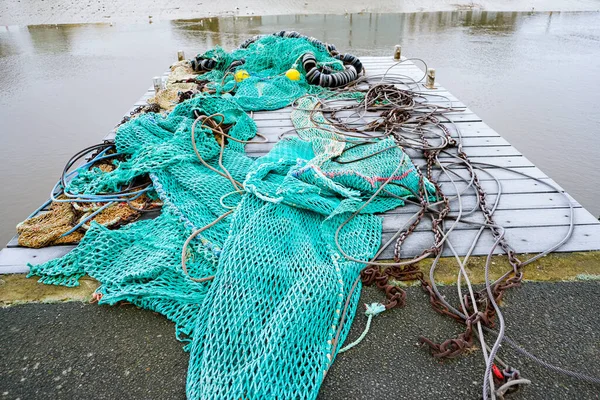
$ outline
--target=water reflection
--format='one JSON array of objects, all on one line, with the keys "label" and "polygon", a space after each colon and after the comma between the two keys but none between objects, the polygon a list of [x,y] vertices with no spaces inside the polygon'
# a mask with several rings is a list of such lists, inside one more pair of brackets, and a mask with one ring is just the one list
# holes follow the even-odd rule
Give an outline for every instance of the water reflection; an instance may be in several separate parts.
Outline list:
[{"label": "water reflection", "polygon": [[[77,35],[78,33],[79,26],[62,25],[60,26],[39,25],[35,26],[28,26],[27,30],[29,34],[29,38],[36,53],[61,53],[70,51],[73,38],[73,35]],[[47,44],[53,44],[50,46]]]},{"label": "water reflection", "polygon": [[210,47],[218,44],[229,49],[235,47],[250,34],[266,34],[281,30],[299,29],[303,33],[317,37],[327,42],[335,43],[340,47],[358,48],[362,49],[379,48],[383,45],[401,42],[403,38],[409,38],[419,35],[441,34],[450,29],[461,27],[468,28],[467,33],[471,35],[502,35],[514,32],[518,29],[520,20],[528,14],[513,12],[492,12],[471,10],[467,11],[402,14],[386,14],[364,13],[344,15],[303,15],[248,17],[207,18],[188,20],[175,20],[170,22],[175,35],[185,41],[198,40]]}]

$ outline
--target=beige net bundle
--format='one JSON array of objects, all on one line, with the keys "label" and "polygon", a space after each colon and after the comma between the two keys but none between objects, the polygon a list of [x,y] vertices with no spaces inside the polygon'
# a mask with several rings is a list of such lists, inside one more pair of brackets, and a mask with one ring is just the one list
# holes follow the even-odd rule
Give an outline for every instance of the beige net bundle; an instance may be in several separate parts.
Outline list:
[{"label": "beige net bundle", "polygon": [[184,60],[176,63],[171,66],[171,71],[166,82],[165,87],[157,92],[154,97],[150,98],[148,101],[149,104],[158,104],[162,110],[170,111],[180,102],[180,98],[179,94],[183,92],[194,91],[198,91],[198,84],[193,82],[186,82],[191,80],[195,81],[198,75],[198,73],[193,70],[188,60]]},{"label": "beige net bundle", "polygon": [[[83,224],[81,228],[65,236],[61,236],[70,231],[82,220],[105,205],[107,203],[86,203],[52,202],[49,211],[27,219],[17,225],[18,244],[25,247],[36,248],[64,244],[76,244],[81,240],[89,227],[89,223]],[[138,219],[143,212],[160,207],[162,203],[150,199],[145,194],[129,202],[116,203],[97,214],[92,220],[106,227],[115,228]],[[59,196],[60,201],[67,198],[63,196]]]},{"label": "beige net bundle", "polygon": [[84,235],[83,232],[76,231],[64,237],[60,236],[75,226],[76,212],[70,203],[53,202],[48,212],[32,217],[18,224],[16,228],[19,236],[18,241],[20,246],[39,248],[52,245],[78,243]]},{"label": "beige net bundle", "polygon": [[[71,233],[66,234],[83,221],[106,205],[106,202],[88,202],[64,201],[69,199],[65,195],[58,196],[57,201],[52,201],[49,210],[29,218],[18,224],[16,228],[18,235],[18,244],[23,247],[38,248],[55,245],[66,244],[76,244],[82,239],[91,222],[94,221],[106,227],[115,228],[136,220],[146,211],[159,208],[163,204],[158,200],[153,200],[144,194],[127,202],[118,202],[106,208]],[[104,172],[114,171],[115,166],[109,162],[103,161],[93,166]]]}]

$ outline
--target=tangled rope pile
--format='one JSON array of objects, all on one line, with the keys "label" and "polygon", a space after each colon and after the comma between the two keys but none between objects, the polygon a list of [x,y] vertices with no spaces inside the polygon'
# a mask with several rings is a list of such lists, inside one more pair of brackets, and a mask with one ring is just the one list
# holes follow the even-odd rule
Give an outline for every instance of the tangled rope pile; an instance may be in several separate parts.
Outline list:
[{"label": "tangled rope pile", "polygon": [[[230,54],[217,47],[172,71],[192,86],[177,87],[181,79],[171,79],[158,103],[161,113],[146,109],[124,122],[117,131],[114,154],[102,148],[92,163],[117,155],[123,158],[106,171],[86,164],[69,180],[62,178],[51,196],[59,203],[58,193],[79,202],[128,203],[143,195],[161,200],[162,210],[156,218],[134,222],[113,231],[93,221],[79,246],[65,257],[32,267],[30,276],[41,276],[41,282],[74,286],[85,273],[102,282],[96,297],[105,305],[125,301],[162,313],[176,324],[177,336],[190,352],[187,386],[187,398],[314,398],[336,354],[358,344],[362,337],[341,350],[354,316],[362,284],[375,284],[385,292],[386,303],[368,306],[369,320],[384,310],[403,305],[407,295],[396,282],[403,280],[419,280],[436,310],[466,324],[462,335],[439,344],[422,337],[436,357],[453,357],[472,347],[476,337],[481,343],[486,365],[482,397],[500,398],[527,381],[507,365],[503,372],[493,364],[505,330],[501,311],[497,305],[506,289],[522,281],[522,267],[561,245],[570,235],[547,251],[526,261],[518,260],[493,217],[500,195],[490,205],[478,177],[489,165],[471,162],[462,149],[460,131],[444,114],[454,110],[452,102],[439,96],[448,106],[437,105],[419,90],[419,83],[392,71],[367,77],[357,57],[339,54],[334,46],[286,31],[250,39]],[[266,142],[247,111],[275,109],[290,105],[294,129],[285,133],[268,154],[257,159],[247,156],[245,147]],[[455,308],[440,295],[435,283],[436,264],[446,249],[456,258],[460,271],[457,285],[462,304]],[[487,229],[495,238],[486,267],[486,289],[475,293],[464,268],[481,234]],[[434,242],[419,256],[409,260],[402,259],[402,245],[425,218],[430,218]],[[407,204],[418,204],[419,210],[382,247],[382,213]],[[465,257],[458,256],[449,238],[458,223],[475,224],[481,229]],[[498,245],[506,254],[513,269],[495,282],[489,282],[489,262]],[[463,210],[462,195],[469,190],[478,194],[476,208]],[[429,279],[414,265],[433,256]],[[444,195],[439,183],[441,175],[453,185],[455,196]],[[488,349],[483,334],[499,327],[494,345]],[[390,245],[395,253],[393,262],[377,261]],[[411,161],[408,153],[425,161],[424,172]],[[484,223],[464,218],[477,212],[484,214]],[[189,78],[190,69],[202,74]],[[464,190],[457,187],[460,180],[466,182]],[[450,208],[455,201],[459,212]]]},{"label": "tangled rope pile", "polygon": [[[17,225],[18,241],[20,246],[35,248],[63,244],[70,244],[79,242],[92,221],[114,229],[136,220],[146,212],[160,208],[161,204],[153,193],[150,182],[138,179],[129,183],[127,187],[117,188],[109,192],[105,191],[101,194],[96,193],[92,194],[80,192],[76,186],[77,181],[93,180],[96,175],[113,171],[123,159],[122,155],[115,152],[113,143],[102,143],[82,150],[72,157],[65,166],[60,178],[51,192],[50,199],[34,212],[24,221]],[[89,154],[88,161],[73,171],[69,171],[79,160]],[[47,208],[47,212],[39,213]]]},{"label": "tangled rope pile", "polygon": [[[474,338],[479,340],[486,365],[486,371],[483,382],[483,398],[501,399],[530,381],[521,377],[519,372],[496,356],[503,339],[519,352],[535,361],[540,361],[504,335],[505,329],[503,317],[498,305],[507,289],[519,285],[523,278],[523,267],[557,249],[569,239],[573,230],[573,208],[566,194],[560,189],[542,180],[528,177],[561,193],[570,209],[569,227],[562,239],[546,250],[526,260],[519,260],[504,236],[504,229],[495,222],[493,217],[502,193],[501,182],[485,168],[503,168],[495,165],[472,162],[463,149],[460,129],[444,114],[454,111],[451,100],[445,99],[451,106],[442,106],[429,102],[422,93],[410,89],[418,86],[418,82],[388,70],[383,76],[362,77],[343,90],[363,93],[362,101],[322,99],[314,109],[326,116],[323,128],[341,135],[353,145],[346,147],[369,146],[387,138],[393,138],[396,144],[406,150],[418,152],[425,159],[424,175],[417,169],[420,179],[420,188],[406,201],[419,206],[419,210],[378,251],[370,261],[362,262],[365,266],[361,272],[362,283],[366,285],[376,284],[386,295],[385,309],[405,305],[406,294],[397,282],[417,280],[429,295],[433,309],[464,324],[465,332],[440,344],[421,336],[420,342],[428,346],[434,358],[452,358],[474,348]],[[448,249],[458,264],[457,288],[460,301],[459,307],[452,306],[438,290],[435,281],[435,270],[444,249]],[[495,240],[489,250],[485,267],[485,288],[478,292],[474,291],[465,267],[484,230],[490,230]],[[402,260],[400,255],[403,243],[426,217],[431,219],[433,242],[422,254],[410,260]],[[460,257],[450,241],[451,233],[459,223],[473,225],[480,228],[465,257]],[[489,269],[492,256],[499,246],[512,268],[494,282],[490,282]],[[491,205],[479,179],[480,174],[489,175],[497,185],[497,195]],[[591,383],[600,383],[598,378],[565,370],[542,361],[542,366]],[[464,211],[462,199],[470,190],[476,195],[477,202],[473,209]],[[426,257],[434,257],[428,278],[415,265]],[[393,244],[394,262],[377,262],[380,255]],[[446,196],[439,185],[441,178],[445,178],[453,187],[454,196]],[[497,336],[491,349],[485,342],[484,331]],[[483,223],[465,218],[479,212],[485,217]],[[336,162],[351,163],[362,159],[349,157],[343,160],[338,157]],[[435,187],[433,200],[426,187],[426,183]],[[346,258],[360,262],[344,252],[338,242],[338,249]],[[458,212],[451,212],[451,203],[457,203]],[[385,183],[381,187],[382,192],[391,195]],[[460,180],[466,184],[461,191],[457,184]],[[512,173],[528,176],[517,171],[504,168]],[[372,151],[374,156],[388,149]],[[369,317],[368,330],[373,313],[366,312]],[[353,289],[359,285],[358,278],[353,285]],[[463,292],[463,279],[468,291]],[[427,97],[436,97],[428,92]]]}]

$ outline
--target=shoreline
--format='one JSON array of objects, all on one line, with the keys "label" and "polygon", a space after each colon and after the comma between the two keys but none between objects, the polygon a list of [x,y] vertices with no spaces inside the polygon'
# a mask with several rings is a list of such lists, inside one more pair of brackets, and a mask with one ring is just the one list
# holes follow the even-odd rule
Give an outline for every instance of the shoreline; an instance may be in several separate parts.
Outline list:
[{"label": "shoreline", "polygon": [[349,0],[335,4],[325,3],[312,0],[293,1],[259,0],[250,4],[236,0],[225,0],[209,3],[205,0],[182,0],[162,1],[142,0],[132,4],[115,0],[84,1],[75,3],[64,0],[58,0],[51,2],[36,2],[30,5],[23,2],[7,2],[0,6],[0,25],[7,26],[110,23],[128,23],[153,22],[218,17],[247,17],[326,14],[331,15],[377,13],[410,13],[433,12],[477,11],[500,12],[573,12],[600,11],[600,3],[592,0],[575,0],[567,2],[556,0],[533,0],[518,2],[503,0],[481,0],[477,2],[458,3],[457,1],[442,0],[404,1],[385,0],[366,5],[363,1]]}]

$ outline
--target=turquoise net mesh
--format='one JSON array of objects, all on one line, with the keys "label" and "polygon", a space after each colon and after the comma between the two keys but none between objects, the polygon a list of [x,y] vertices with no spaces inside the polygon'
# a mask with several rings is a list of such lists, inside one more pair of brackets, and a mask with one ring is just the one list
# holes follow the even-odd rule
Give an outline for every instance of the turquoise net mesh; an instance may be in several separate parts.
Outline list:
[{"label": "turquoise net mesh", "polygon": [[[112,304],[124,300],[164,315],[176,324],[177,335],[190,353],[186,395],[191,399],[315,398],[325,373],[335,358],[332,342],[340,322],[341,310],[363,265],[349,260],[340,253],[334,237],[339,226],[371,196],[395,172],[391,179],[417,193],[420,179],[410,159],[389,138],[370,145],[353,147],[322,126],[323,117],[316,112],[312,120],[306,110],[314,107],[315,98],[303,97],[291,117],[302,137],[282,138],[267,155],[256,159],[246,156],[243,144],[229,139],[224,149],[222,163],[236,181],[243,182],[244,194],[227,197],[226,203],[235,205],[235,211],[198,235],[187,248],[187,274],[181,269],[182,246],[191,233],[214,221],[228,211],[222,202],[234,189],[229,179],[200,163],[192,148],[191,129],[197,114],[221,113],[233,139],[248,140],[256,135],[256,125],[246,112],[253,100],[250,80],[244,95],[224,94],[199,95],[178,105],[169,115],[143,114],[120,127],[116,137],[117,150],[129,156],[113,172],[84,174],[70,182],[71,190],[93,194],[127,185],[134,178],[148,173],[164,206],[158,218],[136,222],[113,231],[93,222],[80,245],[65,257],[31,267],[30,276],[39,276],[42,283],[75,286],[85,273],[101,282],[101,304]],[[381,243],[382,218],[375,214],[403,205],[402,198],[380,195],[340,230],[339,245],[348,254],[361,261],[372,258]],[[194,140],[200,155],[212,168],[219,170],[220,145],[211,130],[197,123]],[[244,54],[247,70],[279,71],[289,67],[287,61],[276,61],[273,55],[253,63],[250,48]],[[340,340],[343,344],[355,312],[360,290],[354,291]],[[291,61],[309,44],[301,39],[286,39],[295,46],[285,55]],[[295,100],[308,91],[305,81],[289,82]],[[410,191],[396,184],[388,188],[400,197],[410,197]],[[275,107],[275,103],[259,96],[254,109]],[[389,147],[378,155],[348,164],[336,161],[359,158]],[[190,278],[213,276],[213,280],[198,283]],[[218,71],[213,71],[212,81],[219,85]],[[276,88],[279,77],[267,83]],[[285,38],[275,42],[284,48]]]},{"label": "turquoise net mesh", "polygon": [[[338,71],[344,70],[342,62],[332,57],[324,47],[317,46],[302,38],[288,38],[270,35],[262,37],[245,48],[241,48],[228,53],[219,46],[199,56],[217,61],[217,67],[211,71],[199,76],[199,79],[205,79],[213,83],[210,86],[220,92],[235,90],[234,98],[241,108],[247,111],[279,109],[290,104],[296,99],[308,93],[313,94],[321,92],[322,88],[307,83],[300,59],[302,55],[308,52],[312,52],[319,63]],[[297,69],[301,74],[299,81],[291,81],[285,76],[285,72],[292,68]],[[234,73],[240,69],[248,72],[249,78],[239,82],[235,82]],[[244,60],[244,64],[228,71],[228,67],[235,61]]]}]

